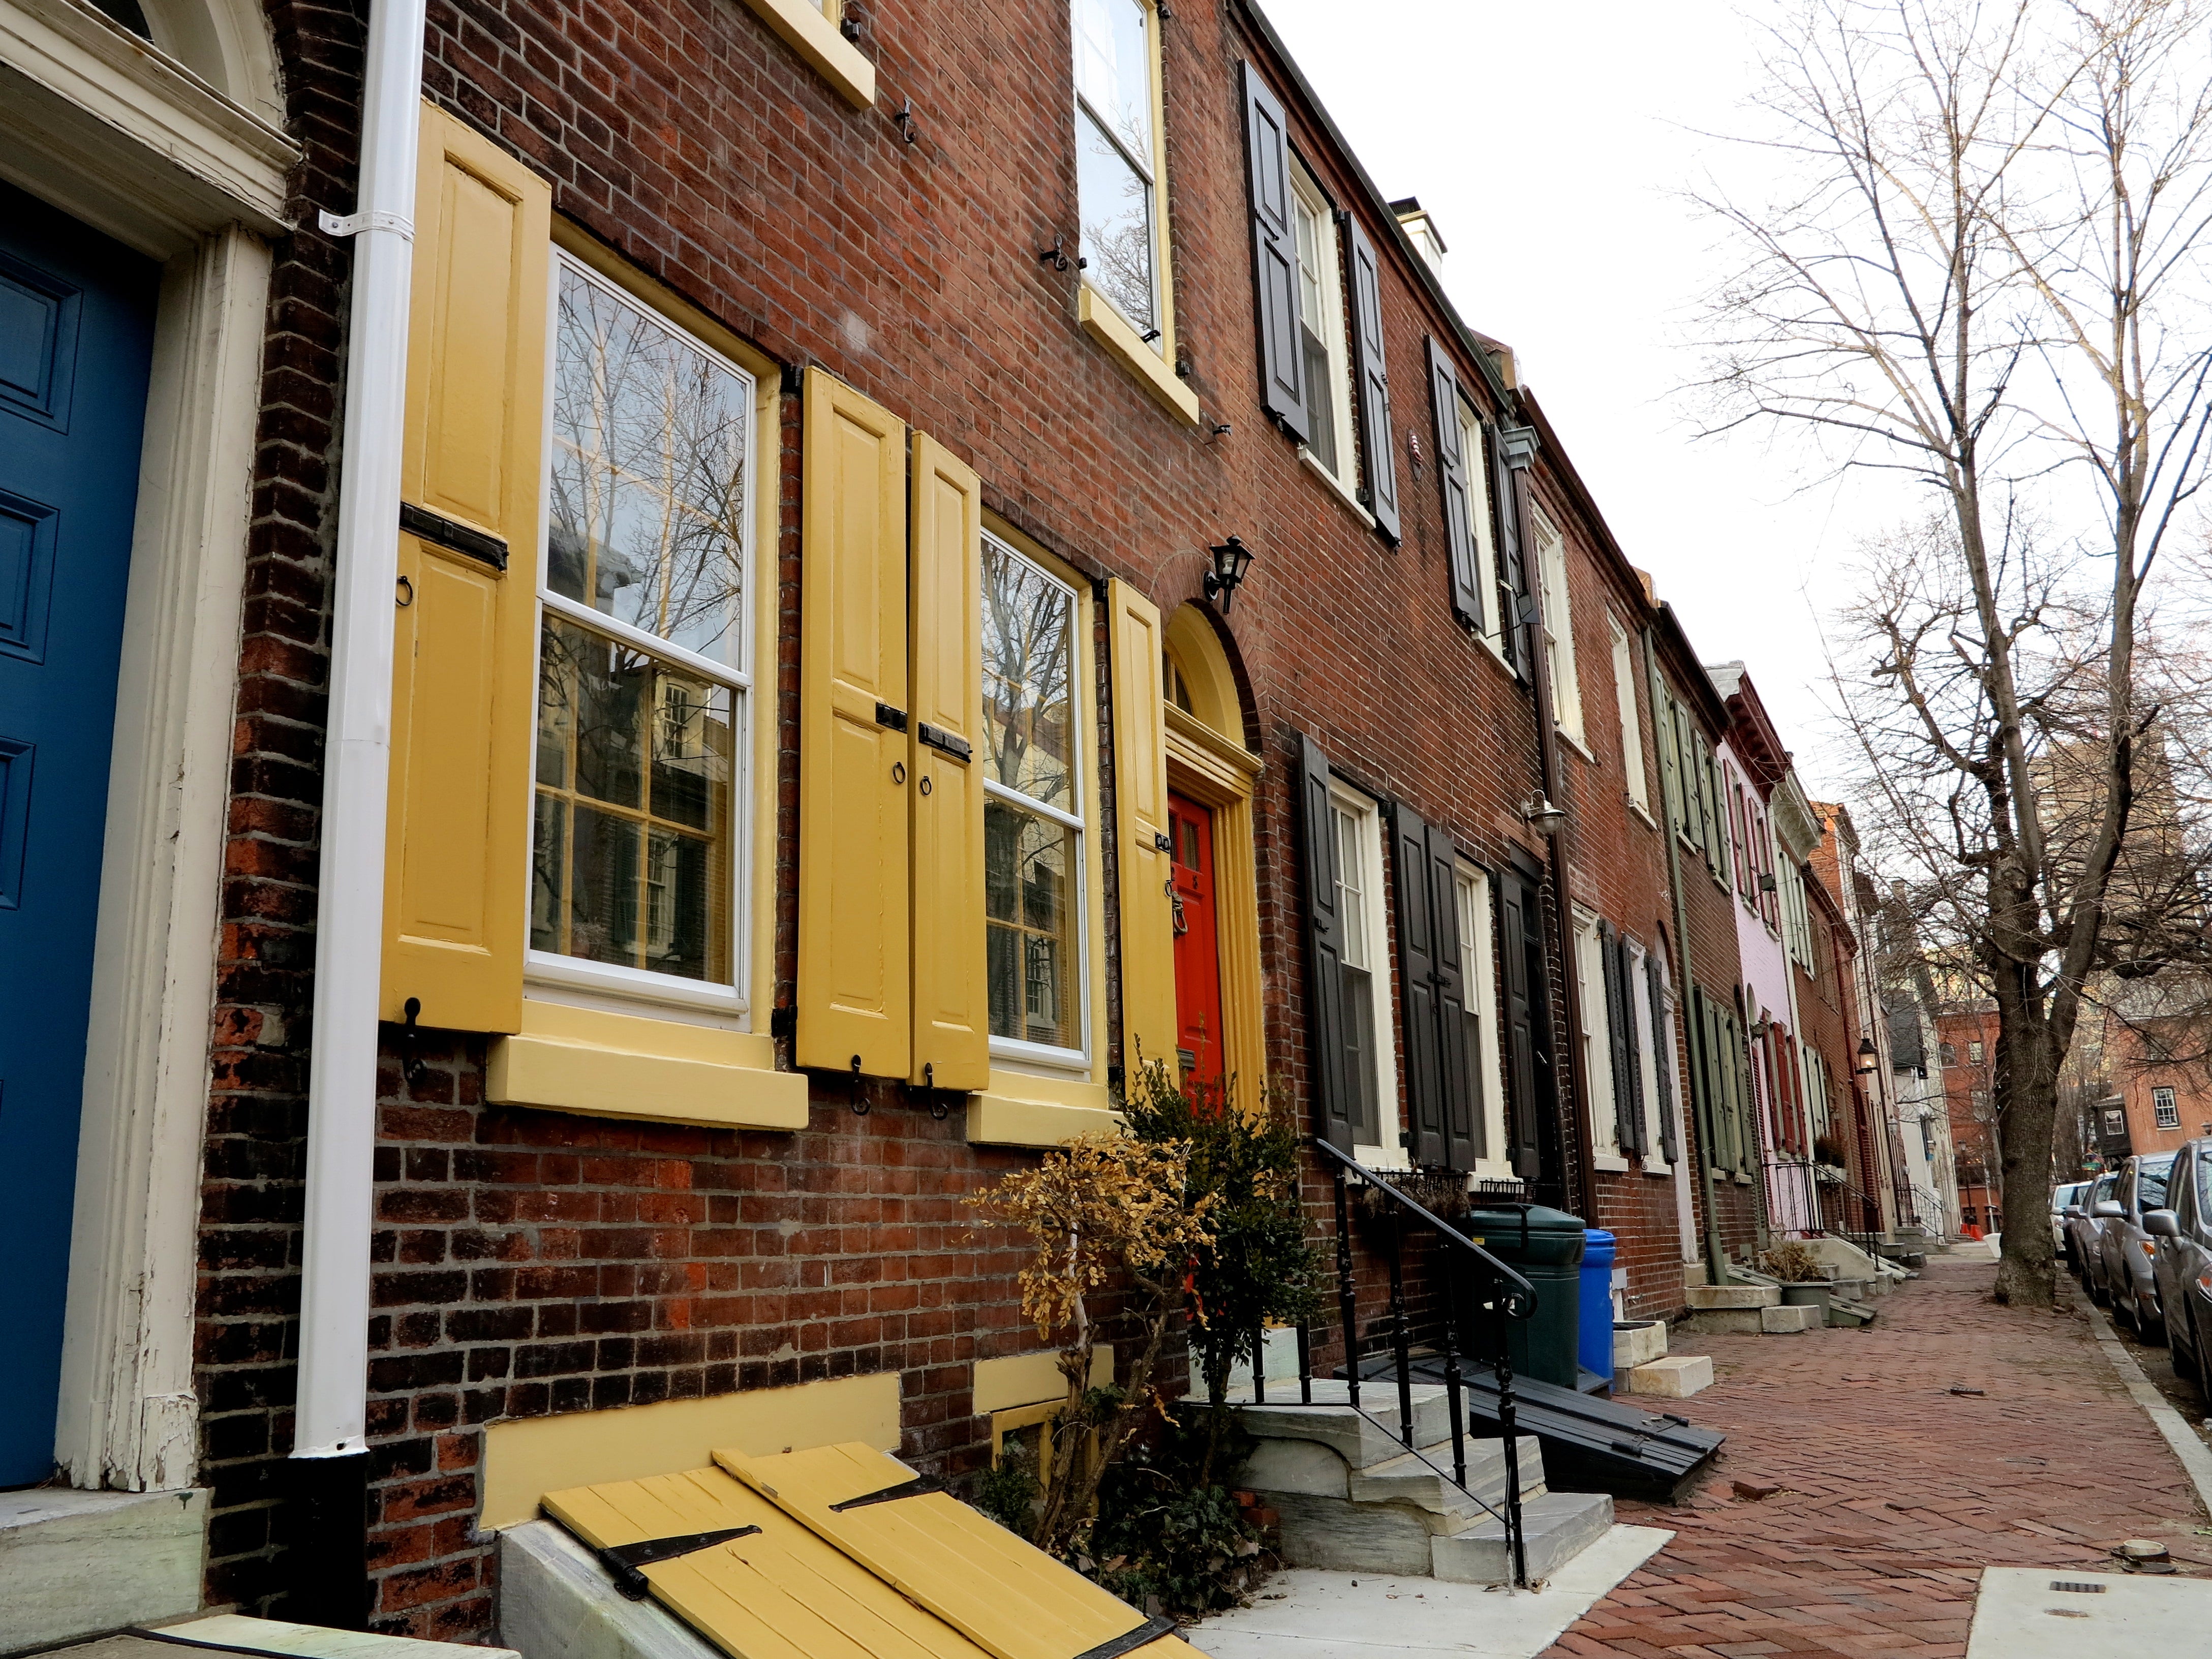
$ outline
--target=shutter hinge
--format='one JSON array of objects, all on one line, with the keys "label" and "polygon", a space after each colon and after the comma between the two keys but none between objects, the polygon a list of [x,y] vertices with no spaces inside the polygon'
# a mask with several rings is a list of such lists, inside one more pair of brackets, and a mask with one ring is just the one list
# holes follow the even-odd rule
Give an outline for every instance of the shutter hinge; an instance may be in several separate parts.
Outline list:
[{"label": "shutter hinge", "polygon": [[503,573],[508,568],[508,548],[507,541],[404,500],[399,507],[400,529],[428,543],[477,561]]},{"label": "shutter hinge", "polygon": [[877,724],[889,729],[902,732],[908,731],[908,719],[907,711],[878,701],[875,708],[875,720]]},{"label": "shutter hinge", "polygon": [[969,741],[927,721],[917,722],[916,734],[920,742],[964,764],[972,760],[972,746]]},{"label": "shutter hinge", "polygon": [[350,237],[364,232],[381,231],[392,233],[410,242],[413,239],[414,228],[411,220],[406,216],[386,210],[370,210],[341,216],[323,210],[319,214],[318,224],[325,233],[335,237]]}]

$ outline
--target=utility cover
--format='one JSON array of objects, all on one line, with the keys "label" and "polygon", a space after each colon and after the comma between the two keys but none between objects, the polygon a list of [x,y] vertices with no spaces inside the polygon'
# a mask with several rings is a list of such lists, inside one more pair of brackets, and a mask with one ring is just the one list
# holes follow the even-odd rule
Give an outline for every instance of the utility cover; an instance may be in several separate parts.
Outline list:
[{"label": "utility cover", "polygon": [[[595,1550],[751,1526],[762,1530],[641,1568],[653,1595],[735,1659],[1081,1659],[1101,1650],[1150,1659],[1199,1659],[1174,1635],[1148,1636],[1143,1614],[946,1493],[914,1491],[915,1472],[890,1456],[858,1443],[763,1457],[717,1450],[715,1468],[546,1494],[543,1508]],[[840,1510],[831,1506],[896,1489],[902,1494]]]}]

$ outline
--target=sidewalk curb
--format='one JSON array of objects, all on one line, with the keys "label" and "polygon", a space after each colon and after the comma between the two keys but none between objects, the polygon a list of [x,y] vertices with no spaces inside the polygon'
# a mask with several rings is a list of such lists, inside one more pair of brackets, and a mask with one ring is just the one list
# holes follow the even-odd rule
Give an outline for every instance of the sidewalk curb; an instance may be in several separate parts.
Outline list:
[{"label": "sidewalk curb", "polygon": [[2208,1513],[2212,1513],[2212,1455],[2189,1425],[2148,1381],[2136,1360],[2118,1338],[2100,1310],[2084,1300],[2094,1338],[2118,1375],[2130,1395],[2142,1407],[2177,1455]]}]

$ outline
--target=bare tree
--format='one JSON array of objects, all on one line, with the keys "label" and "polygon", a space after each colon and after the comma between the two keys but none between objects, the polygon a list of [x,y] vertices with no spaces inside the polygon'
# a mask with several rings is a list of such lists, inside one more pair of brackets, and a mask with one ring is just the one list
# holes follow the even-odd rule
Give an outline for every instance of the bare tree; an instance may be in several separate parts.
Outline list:
[{"label": "bare tree", "polygon": [[[1795,162],[1796,195],[1760,209],[1710,196],[1704,204],[1733,229],[1743,258],[1710,308],[1717,430],[1757,420],[1801,425],[1836,466],[1888,471],[1930,488],[1939,506],[1878,546],[1851,622],[1873,661],[1838,675],[1893,857],[1914,863],[1929,910],[1997,1006],[1993,1080],[2006,1190],[2039,1193],[2049,1179],[2058,1077],[2091,978],[2116,951],[2106,902],[2136,797],[2140,744],[2157,719],[2135,658],[2147,579],[2203,476],[2211,333],[2203,306],[2212,163],[2205,8],[2200,0],[1804,0],[1772,32],[1761,105],[1779,126],[1764,143]],[[1996,1281],[2001,1300],[2047,1303],[2054,1278],[2046,1229],[2009,1227]],[[2051,814],[2094,808],[2054,842]]]}]

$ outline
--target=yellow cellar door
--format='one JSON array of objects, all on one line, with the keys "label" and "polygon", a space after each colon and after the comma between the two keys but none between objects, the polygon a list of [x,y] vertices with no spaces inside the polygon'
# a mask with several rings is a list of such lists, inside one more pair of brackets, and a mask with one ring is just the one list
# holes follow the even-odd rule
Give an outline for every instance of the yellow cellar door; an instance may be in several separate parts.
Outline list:
[{"label": "yellow cellar door", "polygon": [[[759,1458],[718,1449],[716,1462],[851,1558],[967,1636],[996,1659],[1077,1659],[1103,1649],[1156,1659],[1196,1654],[1171,1633],[1141,1639],[1149,1622],[1128,1605],[945,1492],[921,1493],[857,1505],[851,1502],[912,1481],[912,1471],[884,1453],[854,1442]],[[1119,1644],[1133,1635],[1141,1638],[1126,1649]]]}]

